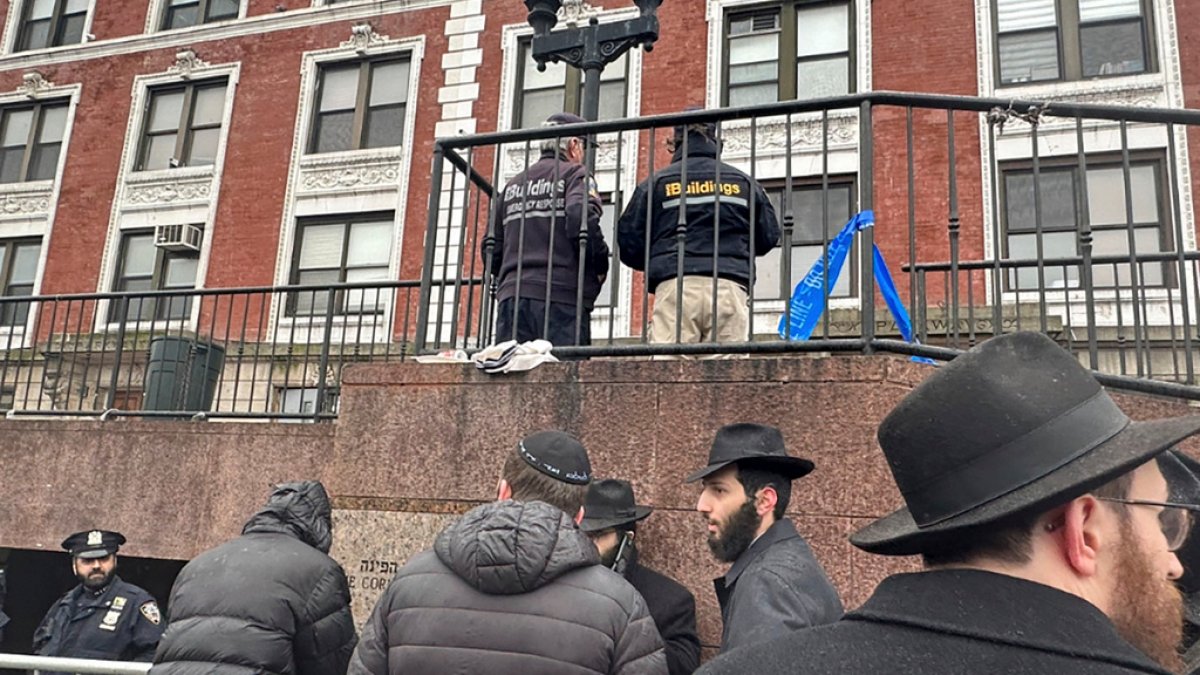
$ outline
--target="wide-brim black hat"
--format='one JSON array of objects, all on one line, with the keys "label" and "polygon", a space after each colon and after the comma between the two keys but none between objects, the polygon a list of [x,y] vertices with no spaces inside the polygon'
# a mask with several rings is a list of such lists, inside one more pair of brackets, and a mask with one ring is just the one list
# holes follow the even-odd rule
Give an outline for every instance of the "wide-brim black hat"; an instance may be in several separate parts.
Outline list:
[{"label": "wide-brim black hat", "polygon": [[686,483],[698,481],[734,463],[740,466],[749,466],[778,473],[790,479],[796,479],[808,474],[815,468],[810,460],[787,455],[782,435],[778,428],[765,425],[748,423],[739,423],[725,426],[718,430],[710,451],[708,465],[685,478]]},{"label": "wide-brim black hat", "polygon": [[936,549],[964,531],[1013,517],[1046,511],[1091,491],[1136,468],[1200,430],[1200,415],[1132,423],[1078,360],[1040,333],[1016,333],[988,340],[939,369],[917,387],[883,420],[877,436],[907,507],[875,521],[851,535],[851,543],[868,552],[890,555],[912,555]]},{"label": "wide-brim black hat", "polygon": [[585,532],[596,532],[634,523],[644,519],[653,512],[650,506],[636,505],[632,486],[628,481],[613,479],[596,480],[589,486],[584,505],[584,516],[578,527]]}]

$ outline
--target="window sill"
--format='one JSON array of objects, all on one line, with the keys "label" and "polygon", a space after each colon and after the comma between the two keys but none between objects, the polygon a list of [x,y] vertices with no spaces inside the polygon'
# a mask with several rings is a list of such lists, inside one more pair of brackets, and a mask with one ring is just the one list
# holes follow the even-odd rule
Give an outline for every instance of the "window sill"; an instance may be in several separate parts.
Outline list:
[{"label": "window sill", "polygon": [[319,153],[308,153],[302,156],[300,162],[302,167],[329,165],[352,164],[375,161],[400,161],[403,145],[389,147]]},{"label": "window sill", "polygon": [[130,171],[126,178],[126,183],[131,184],[167,182],[171,182],[183,179],[204,178],[211,178],[215,172],[215,164],[195,167],[185,167],[162,169]]},{"label": "window sill", "polygon": [[994,93],[999,96],[1035,100],[1069,100],[1078,102],[1101,103],[1107,102],[1126,105],[1163,105],[1159,99],[1165,88],[1165,75],[1160,72],[1130,75],[1110,76],[1094,79],[999,85],[994,86]]}]

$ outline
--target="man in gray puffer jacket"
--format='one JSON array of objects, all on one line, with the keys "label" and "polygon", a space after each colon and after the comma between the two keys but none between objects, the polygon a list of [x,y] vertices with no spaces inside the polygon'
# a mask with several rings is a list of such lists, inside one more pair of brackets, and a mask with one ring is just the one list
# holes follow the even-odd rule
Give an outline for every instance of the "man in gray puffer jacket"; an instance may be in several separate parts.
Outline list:
[{"label": "man in gray puffer jacket", "polygon": [[330,501],[320,481],[304,481],[276,486],[266,505],[245,524],[242,536],[201,554],[186,565],[177,578],[170,596],[168,630],[160,641],[151,672],[155,675],[248,675],[265,672],[281,675],[343,675],[356,642],[347,579],[340,565],[327,555],[332,542]]},{"label": "man in gray puffer jacket", "polygon": [[498,488],[499,500],[470,511],[438,535],[433,549],[414,556],[396,575],[374,609],[350,664],[350,675],[422,675],[426,674],[553,675],[562,674],[667,675],[663,645],[642,597],[622,577],[600,565],[596,548],[576,526],[583,513],[582,505],[591,473],[586,453],[580,442],[561,432],[547,431],[528,435],[507,460]]}]

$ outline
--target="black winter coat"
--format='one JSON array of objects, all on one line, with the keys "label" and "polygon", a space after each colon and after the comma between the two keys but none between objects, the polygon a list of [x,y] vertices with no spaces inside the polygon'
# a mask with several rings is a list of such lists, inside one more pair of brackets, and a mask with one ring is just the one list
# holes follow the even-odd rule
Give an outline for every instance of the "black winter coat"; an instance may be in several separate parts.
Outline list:
[{"label": "black winter coat", "polygon": [[351,675],[568,675],[665,675],[667,671],[661,640],[640,594],[620,576],[601,565],[594,545],[561,510],[541,502],[498,501],[475,508],[440,533],[433,548],[410,559],[386,588],[365,627],[349,669]]},{"label": "black winter coat", "polygon": [[356,641],[347,580],[342,568],[327,554],[331,541],[329,500],[319,483],[309,481],[279,486],[266,506],[247,523],[242,536],[203,553],[184,566],[173,587],[169,606],[170,624],[155,657],[154,675],[251,675],[262,672],[283,675],[343,675]]},{"label": "black winter coat", "polygon": [[749,644],[768,640],[794,630],[831,623],[841,618],[844,610],[836,591],[807,543],[787,518],[776,522],[743,553],[724,576],[713,580],[723,619],[722,652]]},{"label": "black winter coat", "polygon": [[1088,601],[1047,586],[1007,576],[974,570],[944,570],[892,576],[884,580],[865,604],[833,625],[798,631],[772,641],[721,655],[699,671],[704,675],[775,675],[779,674],[848,675],[888,673],[919,673],[923,675],[959,675],[970,673],[1017,675],[1095,675],[1168,674],[1122,638],[1107,617]]},{"label": "black winter coat", "polygon": [[664,643],[669,675],[690,675],[699,667],[700,651],[700,642],[697,634],[694,596],[688,589],[669,577],[640,564],[637,558],[637,548],[632,548],[630,559],[622,572],[625,577],[643,597]]},{"label": "black winter coat", "polygon": [[[51,607],[36,630],[33,639],[34,653],[38,655],[124,661],[151,661],[164,627],[156,601],[146,590],[115,577],[99,592],[89,591],[81,584],[71,590]],[[55,675],[45,670],[42,675]]]},{"label": "black winter coat", "polygon": [[[686,165],[686,229],[682,274],[712,277],[713,255],[717,254],[717,276],[737,283],[748,289],[752,286],[751,271],[752,243],[754,257],[763,256],[778,245],[781,233],[775,211],[762,187],[742,171],[718,159],[719,151],[715,143],[695,133],[689,135],[686,160],[682,157],[683,147],[678,148],[671,164],[637,187],[618,223],[618,243],[621,262],[633,269],[646,272],[650,293],[660,282],[678,277],[677,259],[678,245],[676,233],[681,202],[683,172]],[[719,228],[714,238],[718,200],[720,207]]]},{"label": "black winter coat", "polygon": [[503,190],[493,197],[494,238],[491,260],[487,257],[487,241],[482,242],[480,254],[484,263],[489,265],[498,285],[496,297],[501,300],[517,297],[519,280],[519,297],[545,301],[548,272],[551,284],[550,301],[574,306],[578,301],[581,226],[586,217],[588,238],[584,260],[583,303],[585,309],[591,310],[609,268],[609,250],[600,227],[602,204],[595,183],[582,165],[566,161],[549,151],[506,184]]}]

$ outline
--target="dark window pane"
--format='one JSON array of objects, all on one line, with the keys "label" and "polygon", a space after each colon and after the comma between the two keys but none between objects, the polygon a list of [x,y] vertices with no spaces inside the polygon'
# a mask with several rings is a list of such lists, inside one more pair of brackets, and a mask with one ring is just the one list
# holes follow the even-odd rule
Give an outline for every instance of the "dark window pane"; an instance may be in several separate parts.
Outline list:
[{"label": "dark window pane", "polygon": [[1081,27],[1080,34],[1083,73],[1084,77],[1139,73],[1146,71],[1145,52],[1141,20],[1134,20],[1125,22]]},{"label": "dark window pane", "polygon": [[82,41],[84,25],[86,17],[85,13],[63,17],[59,36],[55,43],[56,46],[77,44]]},{"label": "dark window pane", "polygon": [[[1074,172],[1069,169],[1042,169],[1039,174],[1042,230],[1074,230],[1076,226]],[[1007,227],[1009,232],[1036,232],[1034,177],[1032,172],[1005,173]]]},{"label": "dark window pane", "polygon": [[1004,35],[999,35],[1000,84],[1007,84],[1057,79],[1060,75],[1058,55],[1058,40],[1056,30]]},{"label": "dark window pane", "polygon": [[180,7],[173,7],[168,9],[165,17],[164,26],[165,29],[174,29],[190,27],[198,24],[198,5],[193,4],[188,6]]},{"label": "dark window pane", "polygon": [[171,159],[174,158],[177,134],[171,133],[147,138],[147,150],[142,167],[143,170],[153,170],[171,168]]},{"label": "dark window pane", "polygon": [[0,149],[0,183],[13,183],[22,181],[21,170],[21,166],[25,151],[24,147],[12,149]]},{"label": "dark window pane", "polygon": [[219,143],[221,128],[211,128],[198,130],[192,132],[190,154],[183,164],[189,166],[204,166],[214,164]]},{"label": "dark window pane", "polygon": [[240,0],[210,0],[207,12],[207,21],[213,21],[237,17],[239,13]]},{"label": "dark window pane", "polygon": [[44,48],[49,46],[50,19],[34,21],[26,23],[22,37],[20,50],[27,50]]},{"label": "dark window pane", "polygon": [[315,152],[319,153],[354,149],[354,144],[352,136],[354,113],[351,109],[345,112],[323,113],[318,115]]},{"label": "dark window pane", "polygon": [[403,144],[403,132],[405,113],[405,105],[400,105],[369,110],[366,119],[366,141],[364,147],[372,148],[398,146]]},{"label": "dark window pane", "polygon": [[61,147],[61,143],[40,144],[34,148],[30,164],[28,180],[32,181],[53,179],[55,175]]}]

